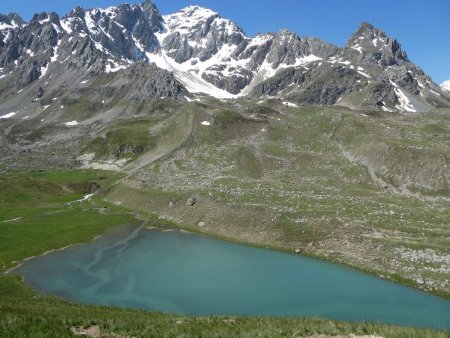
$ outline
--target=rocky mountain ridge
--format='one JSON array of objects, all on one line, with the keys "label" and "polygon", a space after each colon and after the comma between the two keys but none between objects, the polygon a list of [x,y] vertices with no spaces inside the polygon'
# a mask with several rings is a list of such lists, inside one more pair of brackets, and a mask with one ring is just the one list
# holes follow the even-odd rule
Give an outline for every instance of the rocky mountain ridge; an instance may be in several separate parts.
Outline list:
[{"label": "rocky mountain ridge", "polygon": [[[399,42],[368,23],[363,23],[350,38],[345,46],[341,48],[316,38],[302,37],[285,30],[275,33],[260,34],[253,38],[247,36],[238,25],[211,10],[197,6],[189,6],[176,13],[163,16],[154,4],[147,0],[140,4],[126,4],[105,9],[85,9],[78,6],[61,19],[55,12],[36,14],[28,24],[15,14],[0,15],[0,94],[2,111],[24,109],[24,101],[31,95],[34,102],[45,106],[41,99],[61,86],[66,89],[59,94],[71,96],[100,75],[111,74],[119,78],[123,77],[126,69],[137,62],[152,64],[171,73],[178,84],[167,90],[158,90],[147,93],[141,92],[140,99],[166,97],[191,99],[198,94],[230,99],[244,96],[257,99],[276,98],[295,104],[343,105],[352,108],[413,112],[426,111],[434,107],[450,107],[450,95],[408,59]],[[129,81],[143,81],[141,76]],[[28,93],[26,99],[19,94]]]}]

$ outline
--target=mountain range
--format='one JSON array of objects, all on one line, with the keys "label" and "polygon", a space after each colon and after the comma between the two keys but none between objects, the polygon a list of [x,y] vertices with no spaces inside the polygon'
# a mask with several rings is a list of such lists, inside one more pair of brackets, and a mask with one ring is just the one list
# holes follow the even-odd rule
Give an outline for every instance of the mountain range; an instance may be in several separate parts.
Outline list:
[{"label": "mountain range", "polygon": [[441,87],[411,61],[396,39],[387,36],[385,32],[364,21],[342,48],[316,38],[299,36],[287,30],[250,37],[235,23],[222,17],[214,11],[197,6],[190,6],[170,15],[162,15],[154,4],[147,0],[140,4],[126,4],[105,9],[85,9],[78,6],[61,19],[56,12],[35,14],[29,23],[16,14],[0,15],[0,113],[3,118],[15,116],[23,118],[52,105],[62,108],[68,103],[76,100],[85,92],[97,92],[98,105],[113,98],[126,97],[139,101],[162,97],[183,100],[193,100],[205,94],[225,100],[243,97],[258,100],[276,98],[293,105],[339,105],[351,108],[388,111],[423,112],[435,107],[450,107],[450,93],[447,86]]}]

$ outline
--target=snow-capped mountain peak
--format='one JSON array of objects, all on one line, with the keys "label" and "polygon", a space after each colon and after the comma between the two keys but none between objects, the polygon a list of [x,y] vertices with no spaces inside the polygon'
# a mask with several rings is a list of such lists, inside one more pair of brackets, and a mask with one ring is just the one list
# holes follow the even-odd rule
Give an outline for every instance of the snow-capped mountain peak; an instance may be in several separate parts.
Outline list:
[{"label": "snow-capped mountain peak", "polygon": [[0,32],[1,30],[10,29],[14,29],[22,26],[24,23],[21,17],[16,14],[12,13],[7,15],[0,14]]},{"label": "snow-capped mountain peak", "polygon": [[450,92],[450,80],[448,80],[444,82],[441,85],[441,87],[442,89],[447,91]]},{"label": "snow-capped mountain peak", "polygon": [[191,5],[182,9],[178,12],[172,15],[175,15],[187,17],[191,18],[191,19],[199,21],[208,19],[210,17],[214,16],[219,16],[219,14],[218,13],[207,8],[195,5]]},{"label": "snow-capped mountain peak", "polygon": [[184,37],[188,37],[192,39],[206,38],[212,29],[215,31],[211,32],[230,36],[234,34],[240,35],[244,35],[240,27],[230,20],[224,19],[216,12],[209,9],[197,6],[189,6],[177,12],[163,17],[165,23],[166,31],[170,34],[176,33]]}]

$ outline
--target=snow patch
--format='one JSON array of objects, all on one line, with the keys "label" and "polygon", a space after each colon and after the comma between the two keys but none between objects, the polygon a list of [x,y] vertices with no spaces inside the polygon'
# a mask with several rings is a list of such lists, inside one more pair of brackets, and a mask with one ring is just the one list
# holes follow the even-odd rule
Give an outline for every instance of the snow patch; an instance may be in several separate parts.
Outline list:
[{"label": "snow patch", "polygon": [[288,64],[284,63],[280,64],[277,68],[273,68],[273,64],[267,61],[267,55],[265,61],[261,65],[258,70],[258,74],[263,77],[264,80],[273,77],[279,70],[291,67],[297,67],[304,66],[308,64],[313,62],[322,60],[321,58],[314,55],[313,53],[309,55],[296,58],[296,59],[294,64]]},{"label": "snow patch", "polygon": [[[365,77],[370,79],[370,75],[360,70],[357,70],[357,72]],[[359,66],[358,68],[360,68]]]},{"label": "snow patch", "polygon": [[48,70],[49,64],[45,65],[47,66],[41,67],[40,72],[41,74],[39,78],[40,78],[44,77]]},{"label": "snow patch", "polygon": [[73,31],[70,26],[71,23],[73,19],[71,18],[67,18],[69,19],[61,20],[60,22],[61,26],[65,32],[66,31],[69,34],[71,34]]},{"label": "snow patch", "polygon": [[[204,93],[219,98],[234,98],[238,96],[231,94],[224,90],[218,88],[201,78],[199,74],[199,69],[193,69],[190,60],[184,63],[180,64],[165,54],[164,50],[159,52],[160,53],[154,54],[147,52],[146,55],[149,61],[156,64],[160,68],[165,69],[172,72],[176,79],[184,85],[189,92],[194,93]],[[204,63],[202,67],[206,67]]]},{"label": "snow patch", "polygon": [[389,112],[393,112],[395,111],[387,107],[386,103],[383,101],[382,100],[383,106],[380,108],[384,111]]},{"label": "snow patch", "polygon": [[108,63],[105,66],[105,72],[108,73],[114,73],[120,70],[125,69],[129,66],[125,65],[120,65],[120,64],[115,62],[114,60],[108,59]]},{"label": "snow patch", "polygon": [[390,83],[394,86],[394,90],[398,100],[399,100],[400,104],[396,105],[396,108],[402,111],[415,112],[416,112],[416,110],[413,104],[412,104],[407,96],[401,88],[394,82],[390,79]]},{"label": "snow patch", "polygon": [[66,122],[65,125],[68,126],[77,126],[78,124],[78,123],[75,119],[74,121]]},{"label": "snow patch", "polygon": [[448,80],[444,82],[441,85],[441,87],[442,89],[450,92],[450,80]]},{"label": "snow patch", "polygon": [[18,113],[14,112],[13,112],[0,116],[0,119],[8,119],[16,115]]},{"label": "snow patch", "polygon": [[40,24],[44,24],[48,22],[50,22],[50,16],[47,16],[47,18],[39,21]]},{"label": "snow patch", "polygon": [[355,45],[351,47],[351,48],[358,51],[361,55],[362,54],[362,50],[363,48],[358,44]]},{"label": "snow patch", "polygon": [[208,121],[204,121],[200,123],[202,124],[201,125],[205,126],[209,126],[212,124]]},{"label": "snow patch", "polygon": [[55,30],[58,34],[62,31],[61,30],[56,24],[52,23],[52,25]]},{"label": "snow patch", "polygon": [[430,88],[430,92],[438,96],[441,96],[441,94],[431,89]]},{"label": "snow patch", "polygon": [[332,57],[327,61],[332,64],[338,63],[341,64],[348,66],[352,63],[351,62],[347,60],[344,60],[340,58],[339,59],[335,57]]},{"label": "snow patch", "polygon": [[9,29],[13,29],[17,27],[17,24],[13,21],[12,20],[11,24],[4,23],[0,23],[0,31],[3,30]]},{"label": "snow patch", "polygon": [[85,22],[88,29],[90,33],[97,33],[98,29],[95,20],[91,17],[92,11],[87,11],[85,14]]},{"label": "snow patch", "polygon": [[58,54],[58,50],[61,43],[61,40],[58,40],[57,45],[53,47],[53,55],[50,60],[52,62],[58,61],[57,60],[59,55]]}]

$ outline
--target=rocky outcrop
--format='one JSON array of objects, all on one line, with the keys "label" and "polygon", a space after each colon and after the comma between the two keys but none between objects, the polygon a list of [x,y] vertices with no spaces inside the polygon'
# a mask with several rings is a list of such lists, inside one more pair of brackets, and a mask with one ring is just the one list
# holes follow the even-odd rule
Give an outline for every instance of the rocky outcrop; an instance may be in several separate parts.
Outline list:
[{"label": "rocky outcrop", "polygon": [[113,75],[113,79],[106,85],[101,88],[102,93],[107,97],[118,99],[122,97],[127,97],[134,101],[145,101],[154,98],[166,98],[184,100],[186,96],[190,95],[171,73],[165,70],[160,69],[153,64],[149,64],[144,62],[137,62],[125,70]]}]

